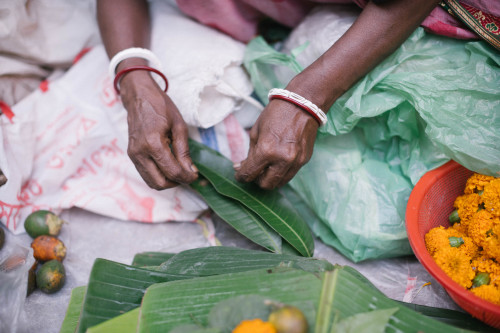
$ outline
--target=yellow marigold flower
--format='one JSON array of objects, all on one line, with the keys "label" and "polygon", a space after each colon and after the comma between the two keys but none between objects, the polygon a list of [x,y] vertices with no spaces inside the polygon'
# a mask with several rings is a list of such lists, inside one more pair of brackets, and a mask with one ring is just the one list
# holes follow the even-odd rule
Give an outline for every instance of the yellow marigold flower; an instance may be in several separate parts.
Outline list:
[{"label": "yellow marigold flower", "polygon": [[467,235],[467,225],[462,223],[455,223],[451,228],[455,230],[461,234],[466,235]]},{"label": "yellow marigold flower", "polygon": [[442,226],[440,226],[430,230],[425,236],[425,241],[426,247],[429,253],[433,256],[437,250],[443,248],[447,248],[451,247],[449,241],[449,237],[462,237],[465,235],[455,229],[450,228],[446,229]]},{"label": "yellow marigold flower", "polygon": [[489,184],[489,182],[496,178],[495,177],[475,173],[467,180],[464,192],[466,194],[476,193],[483,190],[485,185]]},{"label": "yellow marigold flower", "polygon": [[485,240],[483,244],[483,252],[489,257],[494,259],[498,262],[500,262],[500,224],[496,222],[490,232],[488,232],[488,236]]},{"label": "yellow marigold flower", "polygon": [[472,217],[477,211],[481,202],[481,196],[476,193],[472,193],[457,197],[454,203],[454,207],[457,209],[460,220],[462,224],[467,224]]},{"label": "yellow marigold flower", "polygon": [[500,264],[497,263],[483,254],[483,255],[476,258],[472,260],[471,265],[473,269],[477,272],[483,272],[490,273],[490,277],[493,275],[500,275]]},{"label": "yellow marigold flower", "polygon": [[456,282],[465,288],[470,288],[472,285],[472,281],[476,275],[470,264],[471,260],[469,256],[465,255],[457,248],[449,247],[451,248],[442,248],[436,252],[434,258],[439,267],[449,276]]},{"label": "yellow marigold flower", "polygon": [[456,248],[459,249],[462,253],[464,255],[466,255],[473,259],[480,255],[480,248],[473,242],[472,238],[465,236],[462,237],[462,238],[464,242],[465,243]]},{"label": "yellow marigold flower", "polygon": [[258,318],[256,319],[248,320],[244,320],[241,322],[239,324],[232,332],[233,333],[276,333],[276,329],[275,328],[271,323],[262,321],[262,320]]},{"label": "yellow marigold flower", "polygon": [[500,177],[491,181],[488,185],[484,187],[484,191],[481,196],[484,203],[485,209],[497,217],[500,217]]},{"label": "yellow marigold flower", "polygon": [[491,284],[487,284],[489,285],[484,285],[471,289],[471,290],[475,295],[492,303],[500,305],[500,289]]},{"label": "yellow marigold flower", "polygon": [[483,209],[475,213],[468,223],[467,232],[468,236],[472,238],[476,245],[483,246],[484,241],[485,241],[487,236],[487,232],[491,230],[493,226],[493,216],[487,211]]}]

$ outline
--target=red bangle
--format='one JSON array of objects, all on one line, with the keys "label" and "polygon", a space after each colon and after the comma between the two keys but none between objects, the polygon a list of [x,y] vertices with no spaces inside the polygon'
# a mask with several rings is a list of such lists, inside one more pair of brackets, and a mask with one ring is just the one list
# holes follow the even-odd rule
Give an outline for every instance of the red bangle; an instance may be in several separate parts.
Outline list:
[{"label": "red bangle", "polygon": [[168,86],[168,81],[164,74],[156,69],[148,66],[132,66],[122,70],[116,74],[114,81],[114,87],[117,93],[120,94],[119,86],[118,85],[122,77],[126,74],[132,71],[139,70],[145,70],[156,73],[157,74],[164,80],[165,84],[164,92],[167,92]]},{"label": "red bangle", "polygon": [[295,100],[287,97],[286,96],[276,95],[270,95],[269,98],[270,100],[275,99],[279,99],[287,101],[299,107],[310,114],[319,124],[320,126],[322,125],[322,121],[321,120],[310,108],[303,104],[302,104]]}]

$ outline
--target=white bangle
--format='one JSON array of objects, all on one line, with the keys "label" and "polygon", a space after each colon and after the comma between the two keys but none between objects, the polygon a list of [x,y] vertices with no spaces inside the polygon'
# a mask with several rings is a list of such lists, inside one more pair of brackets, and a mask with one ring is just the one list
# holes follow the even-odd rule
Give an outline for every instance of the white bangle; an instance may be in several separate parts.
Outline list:
[{"label": "white bangle", "polygon": [[116,68],[120,62],[126,59],[135,57],[144,59],[148,61],[152,67],[162,72],[162,66],[160,61],[155,54],[151,51],[147,49],[141,48],[129,48],[121,51],[114,55],[110,62],[109,67],[109,74],[110,78],[114,78],[116,74]]},{"label": "white bangle", "polygon": [[284,89],[274,88],[269,91],[268,96],[269,100],[276,99],[274,98],[285,100],[290,102],[300,107],[312,115],[318,122],[322,126],[326,124],[327,120],[327,116],[320,108],[310,101],[297,94]]}]

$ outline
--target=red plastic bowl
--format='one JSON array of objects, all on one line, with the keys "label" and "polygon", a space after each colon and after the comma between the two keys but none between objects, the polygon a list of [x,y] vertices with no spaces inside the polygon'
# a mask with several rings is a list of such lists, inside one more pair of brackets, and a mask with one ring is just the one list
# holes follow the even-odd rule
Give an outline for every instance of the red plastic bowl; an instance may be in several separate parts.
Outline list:
[{"label": "red plastic bowl", "polygon": [[410,244],[416,257],[426,269],[441,285],[458,305],[473,316],[491,326],[500,329],[500,305],[496,305],[481,299],[452,280],[435,262],[426,249],[424,237],[429,230],[440,225],[449,227],[448,215],[453,211],[453,204],[456,197],[463,194],[466,180],[474,173],[454,161],[450,161],[444,165],[425,174],[418,182],[410,195],[406,211],[406,228]]}]

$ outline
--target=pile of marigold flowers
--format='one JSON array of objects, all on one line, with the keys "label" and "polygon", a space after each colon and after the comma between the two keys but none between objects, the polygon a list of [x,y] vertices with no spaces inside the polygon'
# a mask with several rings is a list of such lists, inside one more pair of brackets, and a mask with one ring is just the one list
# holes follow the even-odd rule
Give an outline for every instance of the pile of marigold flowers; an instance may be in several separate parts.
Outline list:
[{"label": "pile of marigold flowers", "polygon": [[450,214],[450,227],[446,228],[441,226],[432,229],[424,236],[427,250],[444,272],[456,282],[476,295],[490,302],[500,305],[500,178],[477,174],[473,174],[467,181],[463,195],[457,197],[454,203],[455,210]]}]

